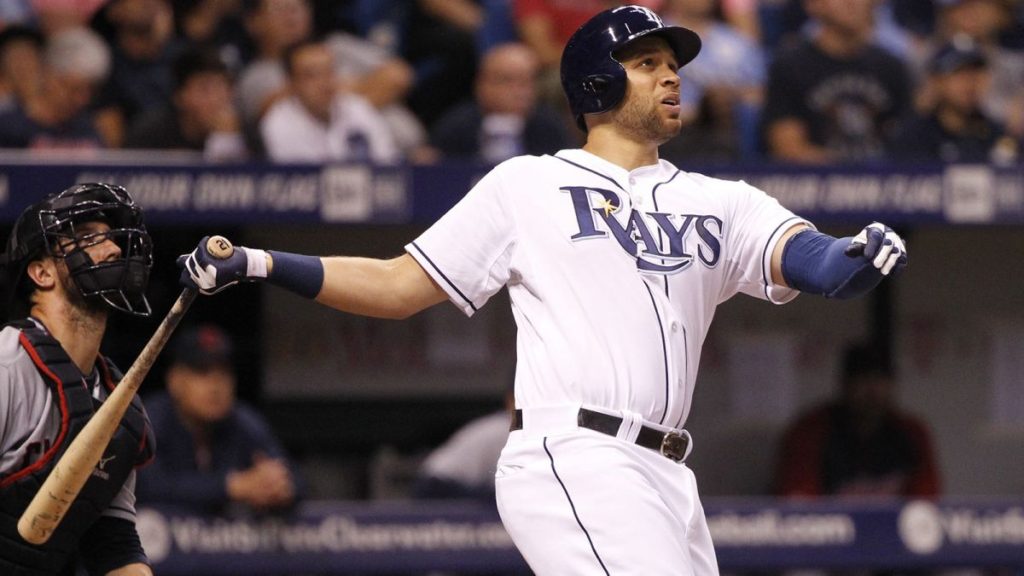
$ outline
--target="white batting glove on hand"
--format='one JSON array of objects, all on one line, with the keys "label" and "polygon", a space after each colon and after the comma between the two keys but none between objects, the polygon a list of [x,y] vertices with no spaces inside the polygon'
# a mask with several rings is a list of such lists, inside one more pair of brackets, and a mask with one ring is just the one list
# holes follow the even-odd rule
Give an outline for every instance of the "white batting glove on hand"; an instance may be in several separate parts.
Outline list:
[{"label": "white batting glove on hand", "polygon": [[183,269],[179,281],[184,287],[194,289],[205,295],[215,294],[241,281],[254,281],[266,278],[267,274],[266,251],[238,246],[234,247],[233,253],[228,258],[218,258],[209,253],[207,246],[208,237],[204,237],[192,253],[180,255],[176,264]]},{"label": "white batting glove on hand", "polygon": [[898,275],[907,264],[907,251],[903,239],[890,228],[880,222],[873,222],[856,235],[844,252],[849,257],[863,257],[871,261],[874,267],[880,270],[882,275],[888,275],[893,272],[893,276]]}]

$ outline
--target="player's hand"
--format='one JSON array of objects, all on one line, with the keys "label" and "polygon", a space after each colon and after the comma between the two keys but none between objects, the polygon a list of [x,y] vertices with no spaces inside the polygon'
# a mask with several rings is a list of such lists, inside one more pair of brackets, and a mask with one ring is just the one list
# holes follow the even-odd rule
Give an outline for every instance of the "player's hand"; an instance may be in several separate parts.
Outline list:
[{"label": "player's hand", "polygon": [[287,466],[283,460],[268,457],[257,453],[252,464],[248,469],[230,472],[226,479],[226,491],[231,500],[242,502],[256,509],[268,509],[286,506],[295,499],[295,486]]},{"label": "player's hand", "polygon": [[849,257],[853,258],[862,257],[872,262],[873,266],[879,270],[882,275],[898,275],[907,264],[907,251],[903,239],[885,224],[873,222],[856,235],[844,252]]},{"label": "player's hand", "polygon": [[194,289],[205,295],[215,294],[241,281],[255,281],[266,277],[267,273],[266,255],[265,251],[236,246],[228,258],[217,258],[208,251],[207,242],[209,237],[204,237],[192,253],[180,255],[176,263],[182,270],[179,281],[184,287]]}]

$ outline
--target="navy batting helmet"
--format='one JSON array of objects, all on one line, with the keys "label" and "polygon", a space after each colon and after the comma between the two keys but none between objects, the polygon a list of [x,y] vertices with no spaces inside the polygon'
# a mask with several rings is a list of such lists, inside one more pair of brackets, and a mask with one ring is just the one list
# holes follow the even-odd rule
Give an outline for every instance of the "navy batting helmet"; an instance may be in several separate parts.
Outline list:
[{"label": "navy batting helmet", "polygon": [[[143,222],[142,210],[123,187],[99,183],[87,183],[77,185],[47,197],[22,212],[9,236],[5,252],[0,261],[7,274],[8,289],[12,298],[11,307],[26,304],[33,287],[24,277],[26,267],[34,260],[48,255],[65,261],[73,281],[83,296],[99,298],[111,308],[143,316],[149,315],[150,308],[145,295],[152,263],[152,242]],[[84,249],[88,245],[102,242],[108,239],[116,243],[121,251],[121,258],[115,261],[94,262]],[[81,234],[76,232],[76,225],[96,221],[107,222],[111,231],[97,234]]]},{"label": "navy batting helmet", "polygon": [[561,62],[561,83],[569,102],[571,111],[581,129],[587,131],[583,115],[609,111],[623,99],[626,89],[626,72],[615,56],[615,52],[636,39],[653,34],[664,38],[674,52],[680,67],[691,61],[700,52],[701,42],[696,32],[677,26],[666,26],[658,15],[649,9],[641,6],[623,6],[604,11],[594,16],[576,31],[569,40],[563,52]]}]

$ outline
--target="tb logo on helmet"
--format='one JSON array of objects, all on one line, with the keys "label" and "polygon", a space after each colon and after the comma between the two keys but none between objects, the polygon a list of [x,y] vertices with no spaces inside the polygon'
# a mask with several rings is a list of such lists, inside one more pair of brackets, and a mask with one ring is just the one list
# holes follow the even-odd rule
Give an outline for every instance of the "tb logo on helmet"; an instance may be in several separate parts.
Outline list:
[{"label": "tb logo on helmet", "polygon": [[654,24],[659,27],[664,26],[662,19],[654,12],[648,8],[640,6],[633,5],[631,6],[626,6],[613,9],[612,12],[628,11],[640,13],[648,19]]}]

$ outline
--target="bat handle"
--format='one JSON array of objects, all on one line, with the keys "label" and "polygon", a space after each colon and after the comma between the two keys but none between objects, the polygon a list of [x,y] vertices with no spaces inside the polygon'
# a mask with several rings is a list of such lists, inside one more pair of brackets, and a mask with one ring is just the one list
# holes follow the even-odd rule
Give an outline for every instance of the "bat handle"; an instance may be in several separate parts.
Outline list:
[{"label": "bat handle", "polygon": [[234,253],[234,247],[228,239],[219,235],[213,235],[207,241],[207,251],[216,258],[221,259],[229,258]]}]

